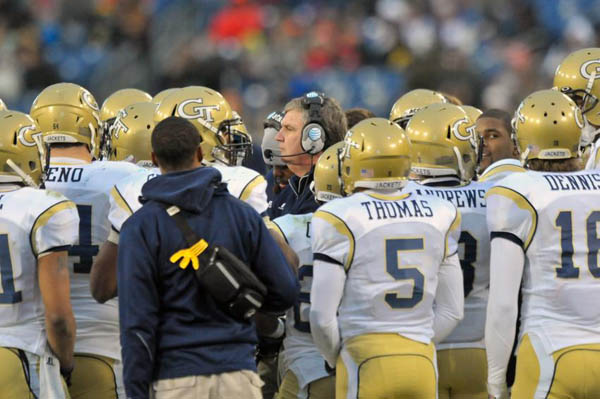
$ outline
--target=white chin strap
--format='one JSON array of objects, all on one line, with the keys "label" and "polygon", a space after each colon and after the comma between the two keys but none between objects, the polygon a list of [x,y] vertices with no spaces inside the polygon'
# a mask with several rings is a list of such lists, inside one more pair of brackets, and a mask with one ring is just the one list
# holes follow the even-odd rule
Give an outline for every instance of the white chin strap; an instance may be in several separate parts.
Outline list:
[{"label": "white chin strap", "polygon": [[531,151],[529,147],[522,153],[521,154],[520,156],[521,164],[524,168],[525,167],[527,162],[527,158],[529,154]]},{"label": "white chin strap", "polygon": [[28,175],[20,168],[10,159],[7,159],[6,163],[26,184],[30,186],[35,188],[39,188],[39,186],[34,182],[32,178]]},{"label": "white chin strap", "polygon": [[584,116],[585,124],[582,130],[580,141],[580,147],[585,147],[592,144],[597,134],[600,133],[600,128],[597,128],[590,124]]},{"label": "white chin strap", "polygon": [[459,150],[456,146],[455,147],[454,145],[453,150],[457,159],[458,167],[461,179],[462,180],[466,180],[467,177],[462,158],[461,154]]}]

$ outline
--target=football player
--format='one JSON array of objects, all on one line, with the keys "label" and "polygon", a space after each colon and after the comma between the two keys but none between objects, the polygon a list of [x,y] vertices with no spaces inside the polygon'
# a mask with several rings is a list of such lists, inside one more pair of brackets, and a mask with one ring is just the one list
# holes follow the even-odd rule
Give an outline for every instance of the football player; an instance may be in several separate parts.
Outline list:
[{"label": "football player", "polygon": [[139,167],[127,162],[92,162],[95,148],[95,138],[100,127],[97,104],[93,96],[83,87],[69,83],[59,83],[45,88],[33,102],[30,113],[42,131],[44,143],[48,145],[49,162],[45,182],[47,188],[59,192],[76,203],[80,219],[78,243],[69,250],[69,264],[71,276],[71,298],[77,326],[77,336],[75,346],[75,368],[70,389],[72,398],[109,398],[124,397],[121,369],[118,320],[118,303],[113,300],[101,305],[92,298],[89,287],[91,266],[101,244],[106,241],[110,230],[108,219],[110,189],[121,179],[138,171]]},{"label": "football player", "polygon": [[[283,378],[278,395],[278,399],[329,399],[335,397],[335,379],[325,368],[325,362],[315,345],[311,336],[309,318],[311,285],[313,273],[313,255],[311,247],[310,224],[313,213],[299,215],[287,214],[271,221],[299,257],[300,266],[298,270],[298,276],[301,286],[300,294],[296,304],[286,314],[285,338],[283,342],[284,350],[280,353]],[[339,178],[339,153],[342,149],[343,141],[326,149],[315,165],[314,178],[315,199],[321,203],[343,197]]]},{"label": "football player", "polygon": [[511,395],[512,399],[537,398],[573,398],[596,397],[600,389],[600,309],[594,305],[600,300],[598,254],[600,247],[598,224],[600,220],[600,174],[595,171],[581,171],[583,166],[578,154],[581,133],[584,123],[581,111],[570,98],[555,90],[542,90],[532,94],[523,100],[515,114],[515,130],[521,158],[529,172],[506,176],[487,192],[487,225],[491,235],[491,265],[490,290],[485,335],[488,364],[488,391],[492,398],[508,398],[505,382],[506,367],[511,351],[517,312],[517,296],[521,285],[523,296],[520,338],[517,360],[516,378]]},{"label": "football player", "polygon": [[196,127],[202,137],[203,164],[214,167],[221,173],[223,182],[227,183],[228,189],[231,194],[251,205],[259,214],[263,214],[267,209],[266,190],[266,182],[263,176],[251,169],[241,166],[242,161],[248,156],[251,150],[252,138],[240,125],[244,123],[239,119],[234,117],[233,111],[226,99],[218,92],[209,88],[198,86],[190,86],[176,91],[162,100],[155,113],[155,120],[159,121],[169,116],[177,116],[190,120]]},{"label": "football player", "polygon": [[476,120],[476,132],[481,146],[480,151],[480,158],[478,169],[480,173],[478,181],[497,180],[503,178],[507,172],[515,171],[520,172],[524,170],[518,157],[518,150],[512,132],[511,117],[507,112],[499,109],[489,109],[480,115]]},{"label": "football player", "polygon": [[584,126],[581,137],[581,146],[585,151],[585,156],[588,160],[586,164],[586,169],[600,169],[600,142],[600,83],[596,80],[600,79],[600,48],[585,48],[570,53],[556,69],[553,86],[574,100],[581,110],[584,118]]},{"label": "football player", "polygon": [[460,232],[460,214],[450,202],[435,197],[401,192],[410,171],[410,141],[401,128],[387,119],[372,118],[362,121],[346,133],[341,163],[343,187],[348,197],[328,202],[316,211],[311,222],[311,238],[314,261],[310,314],[311,333],[316,345],[330,366],[336,366],[336,398],[357,397],[389,398],[393,397],[436,398],[437,383],[433,340],[437,343],[449,334],[463,315],[462,277],[457,252],[457,243]]},{"label": "football player", "polygon": [[150,179],[160,174],[159,168],[155,167],[151,159],[151,134],[155,126],[154,115],[157,105],[150,102],[143,102],[130,105],[121,110],[114,123],[110,134],[108,158],[112,161],[129,161],[145,168],[119,181],[110,191],[110,209],[108,215],[111,229],[106,242],[102,244],[93,264],[90,276],[90,287],[92,295],[98,302],[102,303],[117,296],[117,282],[116,278],[119,235],[122,224],[131,214],[141,206],[138,199],[141,194],[141,188]]},{"label": "football player", "polygon": [[73,351],[75,340],[75,324],[70,299],[67,249],[77,241],[79,219],[75,204],[60,194],[27,186],[37,186],[41,180],[42,170],[35,139],[41,134],[35,122],[27,115],[17,111],[0,111],[0,162],[3,166],[0,176],[0,273],[1,277],[0,310],[0,364],[2,368],[0,375],[1,397],[9,399],[36,398],[69,398],[68,393],[61,378],[61,373],[68,379],[73,368]]},{"label": "football player", "polygon": [[152,97],[147,93],[141,90],[133,88],[125,88],[115,92],[105,99],[100,109],[100,116],[102,131],[100,138],[100,145],[101,159],[107,159],[110,151],[110,147],[111,129],[120,111],[129,105],[136,103],[152,101]]},{"label": "football player", "polygon": [[391,121],[396,123],[404,129],[412,116],[420,109],[428,105],[439,103],[447,103],[448,101],[446,97],[441,93],[426,89],[416,89],[408,92],[401,96],[394,104],[391,110],[389,118]]},{"label": "football player", "polygon": [[439,398],[485,399],[487,395],[486,382],[486,360],[484,346],[485,315],[488,295],[489,275],[489,236],[485,225],[486,209],[484,196],[491,183],[472,182],[477,160],[477,141],[473,122],[459,106],[439,103],[431,105],[417,112],[408,123],[406,131],[412,143],[412,177],[421,184],[409,184],[404,191],[436,196],[448,200],[456,206],[462,217],[459,244],[459,255],[463,276],[465,305],[464,318],[445,340],[436,345],[439,380]]}]

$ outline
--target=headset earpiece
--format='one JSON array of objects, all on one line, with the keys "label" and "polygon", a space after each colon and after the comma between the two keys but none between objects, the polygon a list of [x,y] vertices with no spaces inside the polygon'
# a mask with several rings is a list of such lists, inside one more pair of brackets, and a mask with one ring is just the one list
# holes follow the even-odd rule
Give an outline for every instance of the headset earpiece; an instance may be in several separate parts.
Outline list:
[{"label": "headset earpiece", "polygon": [[310,155],[315,155],[322,151],[325,147],[326,133],[322,125],[322,119],[321,112],[324,102],[324,96],[320,93],[314,91],[305,94],[302,100],[302,104],[308,111],[308,120],[302,130],[301,145],[303,150]]}]

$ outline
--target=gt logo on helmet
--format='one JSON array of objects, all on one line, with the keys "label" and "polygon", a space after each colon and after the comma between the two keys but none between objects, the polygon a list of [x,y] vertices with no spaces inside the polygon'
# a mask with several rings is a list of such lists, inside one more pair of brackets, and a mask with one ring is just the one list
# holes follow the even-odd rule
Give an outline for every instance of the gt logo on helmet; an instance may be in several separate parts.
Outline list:
[{"label": "gt logo on helmet", "polygon": [[85,90],[83,92],[82,98],[85,104],[87,105],[96,111],[99,111],[99,108],[95,100],[91,94],[91,93]]},{"label": "gt logo on helmet", "polygon": [[[203,98],[197,98],[195,99],[189,99],[182,102],[178,105],[177,109],[177,113],[182,117],[188,119],[202,119],[207,122],[214,122],[214,119],[212,115],[212,111],[220,111],[220,105],[203,105]],[[189,104],[199,104],[190,108],[190,112],[186,112],[185,108]]]},{"label": "gt logo on helmet", "polygon": [[[580,73],[584,78],[588,79],[592,78],[592,74],[594,77],[594,79],[600,79],[600,59],[595,59],[593,60],[589,60],[582,64],[580,69]],[[596,64],[595,67],[591,69],[593,71],[590,71],[588,67],[595,64]]]},{"label": "gt logo on helmet", "polygon": [[40,132],[32,134],[28,134],[27,132],[36,131],[36,127],[33,125],[27,125],[20,128],[17,135],[20,143],[28,147],[32,147],[36,145],[36,138],[43,134]]}]

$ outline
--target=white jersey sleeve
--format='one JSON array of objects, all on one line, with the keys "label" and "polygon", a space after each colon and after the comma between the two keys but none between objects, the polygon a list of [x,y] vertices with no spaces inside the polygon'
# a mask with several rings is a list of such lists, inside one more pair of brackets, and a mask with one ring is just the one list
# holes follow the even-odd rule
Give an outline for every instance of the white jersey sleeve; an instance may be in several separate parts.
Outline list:
[{"label": "white jersey sleeve", "polygon": [[136,211],[142,206],[139,199],[143,185],[149,180],[161,174],[157,167],[152,169],[144,169],[127,177],[116,184],[110,191],[110,208],[108,217],[114,232],[119,233],[124,222]]},{"label": "white jersey sleeve", "polygon": [[354,257],[355,241],[353,233],[342,219],[334,213],[328,211],[324,209],[320,209],[315,212],[312,221],[312,230],[314,233],[312,237],[312,248],[314,259],[318,259],[330,263],[338,264],[346,270],[350,268]]},{"label": "white jersey sleeve", "polygon": [[77,242],[78,238],[78,233],[79,217],[77,211],[76,205],[58,193],[46,193],[49,198],[61,199],[39,215],[32,229],[31,235],[32,239],[32,246],[34,253],[38,256],[50,251],[59,249],[66,250]]},{"label": "white jersey sleeve", "polygon": [[498,236],[511,240],[519,245],[525,250],[528,248],[536,228],[537,218],[536,211],[526,197],[511,188],[503,186],[501,181],[498,186],[492,187],[487,193],[486,198],[488,210],[487,215],[487,226],[492,238]]},{"label": "white jersey sleeve", "polygon": [[252,206],[259,214],[264,213],[268,207],[266,192],[266,188],[267,184],[265,178],[257,172],[251,169],[241,166],[227,166],[216,163],[208,165],[215,168],[221,173],[223,182],[227,184],[229,193]]},{"label": "white jersey sleeve", "polygon": [[52,251],[65,250],[77,242],[78,220],[75,204],[59,194],[31,188],[21,188],[13,191],[0,193],[0,346],[17,348],[40,355],[44,353],[46,342],[44,330],[44,309],[37,276],[37,258]]}]

